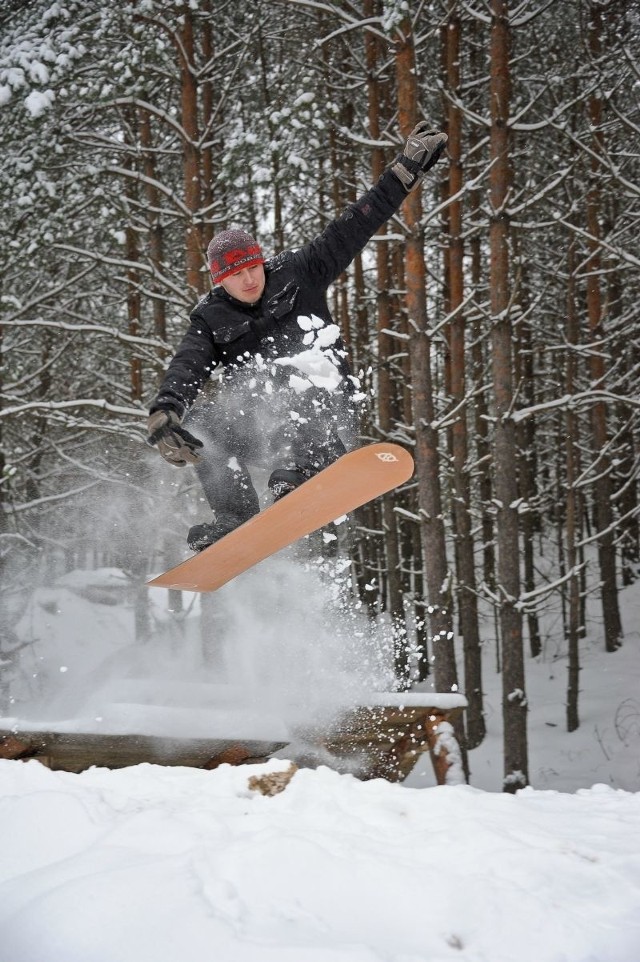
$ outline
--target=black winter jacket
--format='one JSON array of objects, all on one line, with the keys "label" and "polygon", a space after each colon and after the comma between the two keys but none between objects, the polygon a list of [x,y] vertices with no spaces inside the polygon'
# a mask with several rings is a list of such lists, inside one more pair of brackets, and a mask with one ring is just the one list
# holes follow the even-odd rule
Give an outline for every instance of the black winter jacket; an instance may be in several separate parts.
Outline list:
[{"label": "black winter jacket", "polygon": [[[315,239],[296,251],[286,251],[265,262],[265,290],[257,305],[248,305],[233,298],[221,287],[216,287],[200,301],[190,316],[190,326],[169,366],[151,410],[170,406],[181,416],[194,402],[204,382],[216,366],[224,364],[226,376],[230,376],[259,353],[265,358],[290,357],[305,350],[303,332],[296,318],[314,315],[331,325],[332,319],[326,298],[327,289],[348,266],[369,240],[400,206],[407,193],[396,175],[387,169],[375,186],[349,207]],[[342,343],[338,340],[332,347],[332,355],[342,374],[348,375],[349,369]],[[255,321],[265,333],[255,334]]]}]

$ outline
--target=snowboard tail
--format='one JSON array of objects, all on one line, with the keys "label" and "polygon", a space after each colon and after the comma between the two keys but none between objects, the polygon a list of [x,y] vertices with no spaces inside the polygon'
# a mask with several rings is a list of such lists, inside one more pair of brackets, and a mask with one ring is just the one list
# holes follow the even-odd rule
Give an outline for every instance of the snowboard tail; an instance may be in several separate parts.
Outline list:
[{"label": "snowboard tail", "polygon": [[396,444],[374,443],[349,452],[296,489],[243,524],[209,547],[148,582],[148,586],[200,592],[214,591],[256,564],[305,536],[409,480],[413,473],[414,463],[410,453]]}]

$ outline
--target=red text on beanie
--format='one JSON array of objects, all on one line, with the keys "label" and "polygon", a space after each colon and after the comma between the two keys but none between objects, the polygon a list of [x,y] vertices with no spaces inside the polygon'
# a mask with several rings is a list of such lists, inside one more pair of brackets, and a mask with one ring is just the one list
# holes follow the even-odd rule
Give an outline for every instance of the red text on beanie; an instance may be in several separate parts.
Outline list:
[{"label": "red text on beanie", "polygon": [[214,284],[218,283],[230,275],[244,268],[264,263],[265,259],[261,248],[257,241],[247,232],[239,229],[230,229],[221,232],[214,237],[209,244],[207,251],[207,256]]}]

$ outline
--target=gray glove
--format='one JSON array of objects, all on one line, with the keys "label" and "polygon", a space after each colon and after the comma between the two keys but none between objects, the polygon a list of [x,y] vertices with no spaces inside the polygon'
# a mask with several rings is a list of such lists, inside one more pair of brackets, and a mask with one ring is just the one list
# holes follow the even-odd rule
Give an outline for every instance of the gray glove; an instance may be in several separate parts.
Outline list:
[{"label": "gray glove", "polygon": [[203,443],[181,427],[179,415],[171,408],[162,408],[153,412],[148,418],[148,432],[147,443],[152,446],[156,445],[162,457],[174,466],[183,466],[187,464],[197,464],[200,460],[200,455],[196,449],[203,447]]},{"label": "gray glove", "polygon": [[414,128],[407,141],[403,153],[399,155],[391,169],[401,181],[407,192],[413,190],[421,181],[425,173],[436,164],[444,150],[448,139],[446,134],[435,129],[427,121],[422,121]]}]

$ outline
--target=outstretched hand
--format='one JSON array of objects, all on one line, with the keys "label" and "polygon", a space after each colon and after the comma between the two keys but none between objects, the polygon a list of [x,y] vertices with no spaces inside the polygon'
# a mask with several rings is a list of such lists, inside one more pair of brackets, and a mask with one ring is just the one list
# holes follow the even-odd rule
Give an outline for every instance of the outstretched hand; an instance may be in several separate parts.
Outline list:
[{"label": "outstretched hand", "polygon": [[446,146],[449,137],[443,132],[439,131],[426,121],[421,121],[416,126],[408,138],[403,152],[392,166],[392,170],[401,181],[408,192],[414,189],[421,181],[425,173],[433,167],[439,160]]},{"label": "outstretched hand", "polygon": [[203,447],[203,443],[181,427],[179,415],[173,410],[166,407],[153,412],[148,419],[148,432],[147,443],[152,446],[157,446],[159,451],[163,458],[173,465],[182,467],[188,464],[197,464],[200,460],[198,449]]}]

